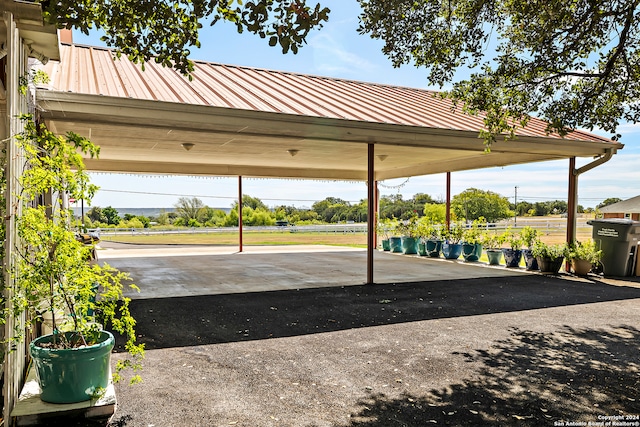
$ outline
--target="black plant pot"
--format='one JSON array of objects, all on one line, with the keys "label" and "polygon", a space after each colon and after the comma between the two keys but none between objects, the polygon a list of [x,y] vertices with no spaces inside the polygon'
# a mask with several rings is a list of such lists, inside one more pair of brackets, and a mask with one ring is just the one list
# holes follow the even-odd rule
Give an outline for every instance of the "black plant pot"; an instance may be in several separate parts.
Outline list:
[{"label": "black plant pot", "polygon": [[525,261],[526,267],[526,270],[531,271],[538,270],[539,268],[538,263],[536,257],[533,256],[532,251],[531,249],[526,249],[522,251]]},{"label": "black plant pot", "polygon": [[544,273],[550,273],[557,274],[562,266],[563,260],[564,262],[564,257],[553,258],[545,257],[537,257],[537,261],[539,266],[540,271]]},{"label": "black plant pot", "polygon": [[502,249],[506,265],[506,267],[514,268],[519,267],[522,256],[522,250],[515,250],[507,248]]}]

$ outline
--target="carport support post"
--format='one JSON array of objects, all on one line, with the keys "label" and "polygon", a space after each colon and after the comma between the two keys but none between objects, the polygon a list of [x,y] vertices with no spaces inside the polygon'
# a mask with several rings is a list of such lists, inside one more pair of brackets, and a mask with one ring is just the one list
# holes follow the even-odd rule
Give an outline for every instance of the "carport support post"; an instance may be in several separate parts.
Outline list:
[{"label": "carport support post", "polygon": [[577,169],[576,168],[576,161],[575,157],[570,158],[569,177],[569,185],[567,223],[567,243],[571,243],[575,242],[576,236],[576,223],[578,195],[578,179],[581,174],[586,172],[609,161],[616,152],[616,148],[609,148],[599,157],[593,161]]},{"label": "carport support post", "polygon": [[567,231],[566,240],[568,244],[574,243],[576,238],[576,226],[577,204],[577,181],[578,177],[576,173],[576,158],[572,156],[569,160],[569,169],[568,192],[567,217]]},{"label": "carport support post", "polygon": [[377,249],[377,244],[378,238],[377,231],[377,227],[379,220],[379,191],[378,182],[376,179],[374,186],[374,196],[375,200],[374,207],[374,216],[375,220],[374,237],[374,248]]},{"label": "carport support post", "polygon": [[451,202],[451,172],[447,172],[446,175],[446,231],[450,230],[451,214],[450,216]]},{"label": "carport support post", "polygon": [[243,252],[243,227],[242,218],[243,204],[242,200],[243,196],[242,191],[242,176],[238,176],[238,200],[239,234],[239,252]]},{"label": "carport support post", "polygon": [[374,284],[373,271],[375,236],[375,214],[376,186],[374,168],[374,156],[375,152],[373,143],[368,143],[368,177],[367,181],[368,199],[367,208],[368,206],[368,213],[367,220],[368,224],[367,231],[367,284]]}]

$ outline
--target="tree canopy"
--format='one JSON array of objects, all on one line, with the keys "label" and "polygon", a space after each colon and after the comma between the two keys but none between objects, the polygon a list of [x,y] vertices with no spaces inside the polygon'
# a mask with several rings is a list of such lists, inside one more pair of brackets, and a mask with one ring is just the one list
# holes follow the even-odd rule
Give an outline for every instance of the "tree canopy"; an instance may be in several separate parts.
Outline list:
[{"label": "tree canopy", "polygon": [[306,37],[312,29],[322,27],[322,23],[328,20],[330,10],[317,4],[313,7],[307,6],[306,0],[258,0],[244,2],[240,0],[122,0],[118,1],[104,0],[91,1],[63,0],[54,1],[42,0],[45,20],[59,27],[76,28],[87,34],[93,28],[104,30],[105,35],[102,39],[108,46],[116,48],[118,55],[125,54],[133,61],[141,64],[152,59],[165,66],[174,67],[186,75],[194,69],[188,58],[191,46],[200,47],[199,32],[203,22],[213,25],[220,21],[232,22],[240,34],[246,31],[268,39],[269,46],[280,46],[283,53],[296,52],[306,41]]},{"label": "tree canopy", "polygon": [[[613,134],[621,120],[638,123],[640,116],[640,0],[453,0],[444,2],[439,0],[412,1],[406,0],[359,0],[363,9],[359,31],[385,43],[382,50],[396,66],[407,64],[427,67],[429,84],[444,86],[454,82],[447,94],[468,113],[485,112],[485,130],[481,131],[487,144],[495,142],[497,135],[503,133],[512,138],[517,127],[526,124],[529,115],[536,115],[548,122],[547,130],[565,134],[569,130],[579,128],[600,128]],[[472,72],[469,78],[453,82],[457,72],[467,67]]]},{"label": "tree canopy", "polygon": [[453,197],[451,203],[452,210],[457,217],[472,221],[483,217],[489,222],[494,222],[514,215],[509,209],[510,205],[508,199],[494,192],[477,189],[473,188],[469,188]]},{"label": "tree canopy", "polygon": [[622,199],[615,197],[611,197],[613,198],[607,198],[602,202],[595,207],[599,209],[622,201]]}]

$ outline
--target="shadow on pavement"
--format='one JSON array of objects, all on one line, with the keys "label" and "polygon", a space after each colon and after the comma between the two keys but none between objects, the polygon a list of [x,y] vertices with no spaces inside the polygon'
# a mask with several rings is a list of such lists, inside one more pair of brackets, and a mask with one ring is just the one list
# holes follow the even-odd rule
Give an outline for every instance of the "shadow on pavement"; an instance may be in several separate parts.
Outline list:
[{"label": "shadow on pavement", "polygon": [[[517,275],[506,277],[484,278],[449,281],[366,285],[252,293],[132,300],[130,306],[132,314],[137,320],[136,330],[147,349],[182,347],[293,336],[432,319],[517,311],[640,298],[640,288],[608,285],[597,281],[581,282],[538,275]],[[122,351],[122,340],[118,340],[118,351]]]},{"label": "shadow on pavement", "polygon": [[621,418],[609,419],[610,425],[637,425],[640,408],[640,401],[637,391],[640,386],[640,330],[628,325],[605,330],[595,329],[576,330],[566,326],[555,333],[545,334],[513,329],[510,339],[498,343],[490,350],[465,355],[468,361],[482,363],[477,377],[444,389],[432,390],[421,396],[404,395],[398,399],[391,399],[383,394],[370,394],[358,403],[361,409],[351,415],[352,421],[339,427],[375,427],[400,426],[413,427],[435,425],[460,426],[540,426],[567,425],[607,425],[602,416],[616,416]]}]

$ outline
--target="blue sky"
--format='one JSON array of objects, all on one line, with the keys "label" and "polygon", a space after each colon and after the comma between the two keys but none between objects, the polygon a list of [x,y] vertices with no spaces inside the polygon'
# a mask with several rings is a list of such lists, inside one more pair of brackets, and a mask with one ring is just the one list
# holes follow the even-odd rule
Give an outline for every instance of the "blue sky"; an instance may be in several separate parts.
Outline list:
[{"label": "blue sky", "polygon": [[[201,36],[202,49],[192,49],[192,59],[223,63],[422,88],[427,88],[426,70],[408,66],[395,69],[381,51],[382,42],[357,34],[359,6],[355,0],[325,0],[320,2],[331,9],[330,20],[322,29],[311,34],[306,45],[295,55],[283,55],[278,48],[269,48],[267,41],[247,33],[238,35],[233,25],[221,22],[212,27],[204,27]],[[198,196],[206,204],[213,207],[229,207],[237,196],[237,177],[215,178],[105,174],[93,174],[93,182],[101,187],[93,202],[95,206],[134,207],[172,207],[180,196]],[[452,173],[452,193],[456,194],[470,187],[497,192],[513,200],[516,186],[519,201],[567,200],[568,160]],[[625,148],[607,163],[582,175],[579,181],[579,203],[585,207],[594,206],[609,197],[629,198],[640,195],[640,125],[624,124],[619,128]],[[244,178],[242,192],[261,199],[269,206],[284,204],[309,207],[316,201],[332,196],[355,202],[366,197],[366,183],[305,180],[281,180]],[[383,181],[380,186],[382,195],[401,193],[406,200],[417,193],[426,193],[443,200],[446,193],[445,175],[435,175]],[[101,46],[98,33],[85,36],[76,30],[73,42]],[[578,167],[591,161],[591,159],[577,159]],[[595,131],[607,138],[611,135]]]}]

